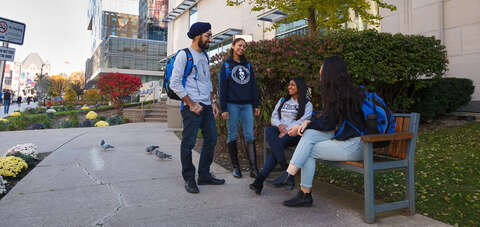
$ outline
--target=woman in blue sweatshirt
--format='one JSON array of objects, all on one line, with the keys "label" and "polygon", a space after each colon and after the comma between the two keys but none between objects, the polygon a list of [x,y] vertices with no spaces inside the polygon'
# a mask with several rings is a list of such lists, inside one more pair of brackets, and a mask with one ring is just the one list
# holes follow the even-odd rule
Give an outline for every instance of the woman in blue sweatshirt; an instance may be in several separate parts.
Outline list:
[{"label": "woman in blue sweatshirt", "polygon": [[[354,84],[348,73],[346,62],[342,58],[335,56],[325,58],[323,64],[320,70],[320,78],[321,82],[319,88],[322,99],[323,114],[317,119],[315,118],[306,121],[300,125],[294,126],[289,130],[289,135],[293,136],[298,135],[302,137],[296,148],[286,172],[282,175],[287,179],[291,179],[301,169],[301,178],[300,189],[296,196],[289,200],[283,202],[283,205],[293,207],[310,206],[314,203],[311,194],[312,183],[315,171],[315,159],[335,161],[354,161],[363,160],[362,145],[359,131],[364,131],[366,126],[362,108],[365,98],[365,93],[364,89]],[[345,120],[351,123],[344,125]]]},{"label": "woman in blue sweatshirt", "polygon": [[[254,190],[257,194],[261,193],[265,179],[278,163],[284,172],[287,168],[287,164],[284,152],[284,149],[289,146],[295,146],[299,141],[301,137],[297,135],[293,136],[288,135],[288,130],[293,126],[302,124],[305,121],[310,119],[312,115],[313,107],[307,96],[307,88],[303,79],[295,78],[289,82],[288,89],[288,94],[280,99],[277,103],[271,117],[271,122],[272,126],[266,128],[266,142],[270,145],[271,151],[267,158],[263,168],[252,184],[250,184],[250,189]],[[282,178],[278,178],[270,183],[276,186],[282,186],[284,183]],[[292,190],[294,185],[293,177],[289,182],[286,182],[287,188],[288,189]]]},{"label": "woman in blue sweatshirt", "polygon": [[256,151],[254,137],[254,120],[253,115],[255,111],[255,116],[259,116],[260,112],[258,108],[259,102],[258,89],[255,78],[253,68],[244,55],[246,46],[245,40],[241,38],[237,38],[233,42],[230,54],[227,59],[222,65],[219,74],[220,96],[220,100],[222,115],[222,119],[227,120],[228,136],[227,141],[229,154],[231,158],[233,169],[233,176],[238,178],[242,177],[239,164],[237,147],[238,127],[238,121],[240,119],[246,144],[246,151],[250,166],[250,176],[255,178],[258,174],[256,158]]}]

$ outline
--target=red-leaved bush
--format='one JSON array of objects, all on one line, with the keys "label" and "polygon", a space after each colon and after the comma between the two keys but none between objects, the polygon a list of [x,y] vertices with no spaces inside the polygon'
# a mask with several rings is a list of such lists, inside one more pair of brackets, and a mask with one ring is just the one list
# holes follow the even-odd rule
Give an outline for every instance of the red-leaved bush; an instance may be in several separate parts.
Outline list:
[{"label": "red-leaved bush", "polygon": [[139,90],[142,85],[140,77],[138,76],[128,74],[116,73],[107,73],[100,76],[100,77],[97,83],[97,87],[100,91],[100,94],[104,96],[110,100],[119,111],[123,108],[123,98]]}]

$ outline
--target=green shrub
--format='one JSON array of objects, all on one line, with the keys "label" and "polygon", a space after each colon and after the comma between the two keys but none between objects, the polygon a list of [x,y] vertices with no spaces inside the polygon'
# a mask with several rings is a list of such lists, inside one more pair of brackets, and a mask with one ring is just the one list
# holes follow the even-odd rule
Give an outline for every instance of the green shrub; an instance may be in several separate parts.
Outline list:
[{"label": "green shrub", "polygon": [[110,126],[115,125],[121,124],[122,122],[121,118],[118,116],[113,116],[115,117],[110,117],[106,120],[109,124]]},{"label": "green shrub", "polygon": [[104,116],[100,116],[99,115],[98,120],[102,121],[106,121],[107,118]]},{"label": "green shrub", "polygon": [[77,119],[73,119],[71,122],[73,127],[79,127],[79,121]]},{"label": "green shrub", "polygon": [[0,131],[7,131],[9,127],[9,122],[4,121],[0,121]]},{"label": "green shrub", "polygon": [[[415,103],[415,92],[429,85],[427,82],[417,83],[420,79],[427,78],[441,77],[447,69],[447,54],[444,46],[436,38],[411,35],[380,33],[374,30],[358,31],[345,30],[322,36],[292,36],[282,39],[264,40],[247,43],[246,56],[251,62],[259,89],[261,117],[256,117],[256,126],[255,137],[259,139],[263,138],[263,129],[270,121],[270,117],[276,103],[287,91],[288,81],[295,77],[303,78],[312,90],[312,101],[315,110],[321,110],[320,103],[321,98],[318,93],[319,78],[318,74],[323,59],[328,56],[337,55],[345,59],[348,65],[350,74],[356,83],[364,85],[371,91],[377,92],[395,112],[408,112]],[[220,64],[225,58],[225,54],[221,54],[212,57],[211,75],[218,75]],[[220,119],[217,123],[218,129],[222,134],[226,134],[226,122]],[[218,90],[218,80],[213,80],[214,90]]]},{"label": "green shrub", "polygon": [[457,110],[460,107],[469,103],[474,90],[473,80],[461,78],[442,78],[440,79],[433,79],[429,81],[425,81],[431,85],[417,92],[417,101],[411,110],[421,114],[421,119],[425,121],[429,121],[447,113]]},{"label": "green shrub", "polygon": [[73,125],[72,121],[68,120],[64,120],[60,123],[59,127],[62,128],[71,128]]}]

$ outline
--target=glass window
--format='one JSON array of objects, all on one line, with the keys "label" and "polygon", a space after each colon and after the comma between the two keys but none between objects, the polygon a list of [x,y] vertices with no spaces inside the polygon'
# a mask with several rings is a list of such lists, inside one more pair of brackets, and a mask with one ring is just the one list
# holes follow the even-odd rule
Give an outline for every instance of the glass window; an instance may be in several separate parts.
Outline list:
[{"label": "glass window", "polygon": [[189,22],[189,27],[193,24],[197,22],[198,18],[197,17],[197,13],[198,9],[197,6],[193,6],[189,11],[190,18],[189,20],[190,24]]}]

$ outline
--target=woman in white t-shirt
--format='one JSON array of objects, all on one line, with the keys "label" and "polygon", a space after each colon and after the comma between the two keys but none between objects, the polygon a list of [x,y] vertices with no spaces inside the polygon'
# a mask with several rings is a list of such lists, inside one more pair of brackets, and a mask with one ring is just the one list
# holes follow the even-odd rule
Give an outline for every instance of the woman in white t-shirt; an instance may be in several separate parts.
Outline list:
[{"label": "woman in white t-shirt", "polygon": [[[264,166],[252,184],[250,184],[250,189],[254,190],[257,194],[261,193],[265,179],[278,163],[282,170],[286,170],[288,166],[284,154],[284,149],[289,146],[293,146],[297,144],[301,137],[297,136],[292,137],[288,135],[288,130],[295,125],[302,124],[305,120],[309,120],[312,116],[313,106],[309,101],[307,95],[307,88],[303,79],[299,78],[295,78],[289,82],[288,89],[288,94],[280,99],[276,105],[271,118],[271,124],[273,125],[266,128],[266,142],[270,145],[271,151],[267,158]],[[279,187],[284,185],[288,186],[285,188],[292,190],[295,182],[285,182],[282,177],[282,176],[271,182],[273,185]]]}]

